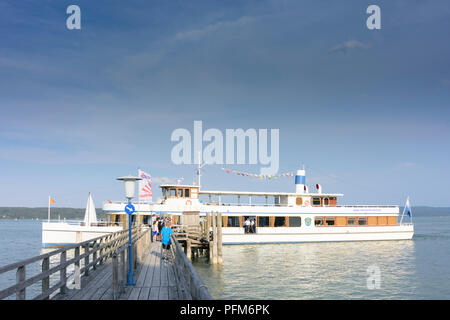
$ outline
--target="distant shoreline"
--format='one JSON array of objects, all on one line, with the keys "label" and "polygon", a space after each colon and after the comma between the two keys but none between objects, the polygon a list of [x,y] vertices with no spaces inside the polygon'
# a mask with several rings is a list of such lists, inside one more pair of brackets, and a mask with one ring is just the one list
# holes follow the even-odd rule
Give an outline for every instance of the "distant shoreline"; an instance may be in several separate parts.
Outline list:
[{"label": "distant shoreline", "polygon": [[[23,207],[0,207],[0,220],[12,220],[16,219],[25,220],[32,220],[36,219],[41,220],[48,220],[48,208],[46,207],[33,208]],[[52,207],[50,212],[50,216],[51,220],[58,220],[59,217],[61,221],[62,220],[79,220],[84,218],[85,210],[84,208],[64,208]],[[104,211],[100,208],[96,208],[96,212],[98,219],[105,219],[106,216]]]},{"label": "distant shoreline", "polygon": [[[22,220],[48,220],[48,208],[46,207],[31,208],[25,207],[0,207],[0,220],[16,220],[14,219]],[[85,210],[84,208],[63,208],[51,207],[51,220],[65,220],[81,220],[84,218]],[[418,206],[416,207],[412,207],[413,216],[445,216],[450,215],[450,207],[438,207]],[[100,208],[96,208],[96,212],[98,219],[106,220],[106,212]],[[400,207],[400,214],[403,210],[403,207]]]}]

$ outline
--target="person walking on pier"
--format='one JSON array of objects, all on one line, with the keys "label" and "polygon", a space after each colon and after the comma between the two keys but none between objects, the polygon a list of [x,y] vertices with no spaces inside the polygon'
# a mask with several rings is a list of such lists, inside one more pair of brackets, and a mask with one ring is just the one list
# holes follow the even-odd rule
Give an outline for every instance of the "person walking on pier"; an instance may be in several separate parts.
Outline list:
[{"label": "person walking on pier", "polygon": [[164,224],[165,224],[163,219],[161,218],[159,218],[158,223],[158,240],[161,240],[161,232],[164,226]]},{"label": "person walking on pier", "polygon": [[162,238],[163,258],[166,260],[168,260],[168,250],[170,250],[171,240],[170,236],[174,233],[173,232],[170,226],[170,222],[166,222],[165,225],[166,226],[162,228],[161,232]]}]

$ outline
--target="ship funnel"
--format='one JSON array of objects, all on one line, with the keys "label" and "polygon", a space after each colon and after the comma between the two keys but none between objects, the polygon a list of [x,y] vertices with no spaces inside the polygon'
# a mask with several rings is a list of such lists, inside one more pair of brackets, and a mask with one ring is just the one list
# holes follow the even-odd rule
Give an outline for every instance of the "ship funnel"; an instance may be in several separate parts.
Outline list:
[{"label": "ship funnel", "polygon": [[316,188],[319,194],[323,193],[322,192],[322,186],[320,184],[316,184]]},{"label": "ship funnel", "polygon": [[298,194],[306,193],[305,192],[305,185],[306,181],[305,174],[305,170],[297,170],[295,178],[296,192]]}]

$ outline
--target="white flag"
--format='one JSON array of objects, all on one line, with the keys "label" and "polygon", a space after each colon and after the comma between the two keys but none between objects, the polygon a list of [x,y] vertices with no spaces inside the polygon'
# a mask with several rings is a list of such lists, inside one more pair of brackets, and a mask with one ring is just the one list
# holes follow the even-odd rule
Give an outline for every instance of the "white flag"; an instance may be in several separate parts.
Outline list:
[{"label": "white flag", "polygon": [[142,203],[151,203],[152,201],[152,195],[151,180],[151,176],[143,171],[139,169],[138,172],[138,176],[143,179],[139,181],[139,202]]}]

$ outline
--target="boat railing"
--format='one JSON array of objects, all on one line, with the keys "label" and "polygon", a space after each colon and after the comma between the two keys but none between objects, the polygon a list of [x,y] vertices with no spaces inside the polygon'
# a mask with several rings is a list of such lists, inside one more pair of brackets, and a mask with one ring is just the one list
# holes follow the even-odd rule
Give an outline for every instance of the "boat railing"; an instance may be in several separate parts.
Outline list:
[{"label": "boat railing", "polygon": [[348,208],[396,208],[399,206],[391,205],[339,205],[335,207]]},{"label": "boat railing", "polygon": [[[48,220],[43,222],[58,224],[56,223],[63,223],[68,225],[77,226],[87,226],[85,222],[84,221],[74,220]],[[109,223],[105,221],[98,221],[94,223],[90,223],[89,226],[102,227],[112,226],[111,225],[111,223],[107,224]]]}]

